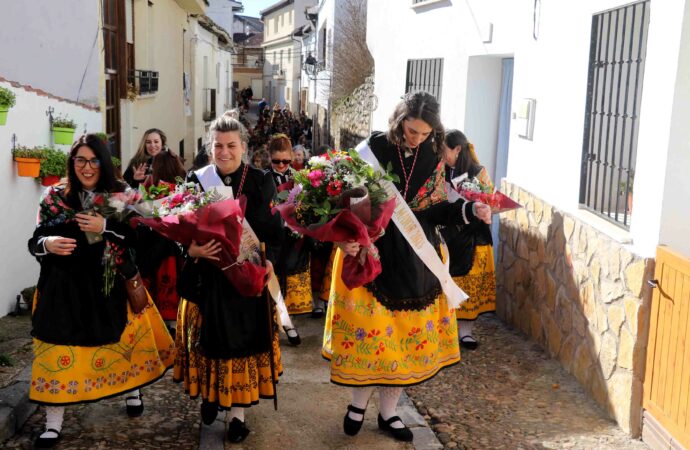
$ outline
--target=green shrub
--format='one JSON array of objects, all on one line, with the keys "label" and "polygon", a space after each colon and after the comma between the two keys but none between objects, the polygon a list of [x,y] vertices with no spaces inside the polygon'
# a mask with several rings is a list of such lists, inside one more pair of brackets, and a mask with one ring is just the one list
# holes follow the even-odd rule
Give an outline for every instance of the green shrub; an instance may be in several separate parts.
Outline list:
[{"label": "green shrub", "polygon": [[67,116],[58,115],[57,117],[53,119],[52,126],[54,128],[65,128],[76,129],[77,127],[76,122],[72,119]]},{"label": "green shrub", "polygon": [[10,108],[14,106],[16,102],[16,97],[14,93],[10,90],[2,87],[0,87],[0,106],[4,106]]},{"label": "green shrub", "polygon": [[67,154],[59,149],[47,148],[44,150],[45,154],[45,159],[42,160],[40,171],[40,176],[41,178],[52,175],[57,176],[61,178],[67,175]]},{"label": "green shrub", "polygon": [[33,158],[42,159],[42,160],[46,157],[45,153],[45,149],[40,147],[35,147],[17,146],[12,150],[12,154],[14,158]]},{"label": "green shrub", "polygon": [[102,132],[95,132],[97,133],[92,133],[99,138],[106,144],[108,143],[108,137],[106,133]]},{"label": "green shrub", "polygon": [[113,166],[117,168],[121,168],[122,167],[121,160],[118,158],[114,156],[111,157],[113,165]]}]

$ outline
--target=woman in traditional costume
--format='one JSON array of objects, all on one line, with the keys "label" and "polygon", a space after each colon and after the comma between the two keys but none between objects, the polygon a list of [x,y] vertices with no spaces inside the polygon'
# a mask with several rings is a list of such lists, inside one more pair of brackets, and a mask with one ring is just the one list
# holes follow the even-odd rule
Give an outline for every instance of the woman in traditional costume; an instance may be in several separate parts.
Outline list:
[{"label": "woman in traditional costume", "polygon": [[[211,262],[221,250],[218,242],[212,241],[204,243],[191,243],[180,279],[179,290],[182,297],[178,314],[174,379],[184,383],[184,390],[193,398],[202,397],[201,418],[205,424],[212,424],[220,409],[229,410],[230,421],[226,438],[231,442],[242,442],[250,431],[245,424],[245,409],[257,404],[260,398],[271,398],[275,397],[274,382],[282,372],[279,344],[275,316],[269,318],[268,304],[263,297],[243,297],[220,269]],[[277,191],[270,173],[249,166],[241,160],[247,149],[248,134],[244,126],[229,113],[225,113],[210,125],[209,142],[213,163],[193,173],[188,180],[201,184],[204,191],[216,186],[231,186],[235,198],[246,197],[245,218],[260,240],[267,244],[267,278],[272,272],[272,265],[281,243],[282,229],[280,216],[271,214],[271,205]]]},{"label": "woman in traditional costume", "polygon": [[[438,278],[425,264],[408,242],[407,238],[392,220],[387,227],[383,236],[376,241],[383,271],[369,284],[349,291],[341,280],[344,253],[355,257],[360,249],[357,243],[339,243],[332,274],[332,285],[325,326],[323,356],[330,360],[331,379],[333,383],[352,387],[352,400],[344,419],[344,432],[349,435],[356,435],[361,427],[369,398],[377,385],[380,393],[378,426],[399,441],[412,441],[413,434],[396,414],[396,407],[403,387],[421,383],[433,377],[440,370],[460,362],[460,354],[454,310],[450,309]],[[440,254],[440,239],[436,231],[436,226],[490,220],[490,211],[486,205],[463,201],[448,203],[445,188],[445,166],[441,158],[441,147],[444,137],[443,128],[439,118],[439,104],[429,93],[407,94],[391,116],[388,133],[374,132],[368,142],[371,152],[383,168],[390,166],[399,179],[394,185],[419,222],[417,238],[426,239],[435,247],[434,258]]]},{"label": "woman in traditional costume", "polygon": [[[464,226],[450,226],[442,229],[442,234],[448,245],[450,257],[450,273],[459,287],[470,296],[456,311],[461,346],[469,350],[477,349],[478,343],[472,335],[472,327],[479,314],[496,311],[496,288],[492,239],[490,226],[482,222],[477,222]],[[482,184],[493,188],[493,184],[486,169],[480,164],[472,145],[460,130],[451,130],[446,133],[444,147],[444,157],[446,164],[446,181],[451,183],[452,178],[467,174],[468,179],[477,178]]]},{"label": "woman in traditional costume", "polygon": [[[158,380],[173,363],[173,342],[157,310],[149,297],[149,304],[136,315],[129,306],[124,280],[135,276],[137,270],[129,254],[134,242],[134,231],[126,224],[105,218],[99,214],[81,212],[104,201],[108,194],[125,191],[126,185],[116,179],[110,155],[100,138],[89,133],[74,143],[69,154],[67,183],[48,188],[41,198],[36,229],[28,244],[30,252],[40,261],[41,269],[34,304],[32,319],[34,346],[30,393],[32,401],[46,406],[46,430],[35,441],[36,448],[50,448],[60,440],[65,405],[92,402],[129,392],[126,402],[127,414],[132,417],[141,416],[144,408],[139,388]],[[87,233],[95,237],[87,241]]]},{"label": "woman in traditional costume", "polygon": [[[182,262],[182,255],[181,250],[177,243],[164,237],[147,226],[140,224],[137,229],[136,263],[139,269],[147,290],[150,294],[156,306],[172,333],[174,333],[179,303],[179,296],[176,288],[178,272]],[[175,185],[177,178],[184,179],[186,172],[179,156],[167,149],[158,152],[152,160],[151,181],[145,182],[145,186],[157,185],[162,181]]]}]

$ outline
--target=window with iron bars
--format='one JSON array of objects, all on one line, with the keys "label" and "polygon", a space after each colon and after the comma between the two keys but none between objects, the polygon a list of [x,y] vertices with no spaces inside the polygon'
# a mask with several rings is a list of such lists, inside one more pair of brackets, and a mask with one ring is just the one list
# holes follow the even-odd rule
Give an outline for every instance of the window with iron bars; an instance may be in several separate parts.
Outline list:
[{"label": "window with iron bars", "polygon": [[424,91],[430,93],[440,102],[442,90],[443,58],[436,58],[434,59],[424,59],[408,60],[406,76],[406,84],[405,93]]},{"label": "window with iron bars", "polygon": [[581,170],[580,195],[579,202],[582,207],[628,230],[630,225],[640,109],[650,5],[650,1],[646,0],[594,15],[592,21],[586,109]]},{"label": "window with iron bars", "polygon": [[158,91],[159,72],[155,71],[137,70],[130,70],[128,77],[128,83],[130,84],[137,94],[141,95],[154,93]]}]

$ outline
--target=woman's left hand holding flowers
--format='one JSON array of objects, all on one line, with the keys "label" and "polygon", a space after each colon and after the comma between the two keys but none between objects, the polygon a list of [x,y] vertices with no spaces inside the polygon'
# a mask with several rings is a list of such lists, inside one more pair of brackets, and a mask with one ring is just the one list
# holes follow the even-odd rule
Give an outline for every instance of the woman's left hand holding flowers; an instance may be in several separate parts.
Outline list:
[{"label": "woman's left hand holding flowers", "polygon": [[86,214],[82,213],[76,214],[76,219],[80,229],[85,232],[103,233],[105,225],[105,220],[103,216],[95,212],[91,214]]},{"label": "woman's left hand holding flowers", "polygon": [[491,208],[487,205],[483,203],[477,202],[474,205],[474,213],[476,217],[487,224],[491,224],[492,215]]}]

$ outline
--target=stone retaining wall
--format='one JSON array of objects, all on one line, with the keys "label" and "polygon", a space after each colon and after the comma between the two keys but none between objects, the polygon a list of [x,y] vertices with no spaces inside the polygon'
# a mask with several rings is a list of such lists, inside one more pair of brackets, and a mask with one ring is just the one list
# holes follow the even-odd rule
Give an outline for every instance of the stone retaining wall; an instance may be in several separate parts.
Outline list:
[{"label": "stone retaining wall", "polygon": [[365,82],[348,96],[335,102],[333,108],[331,119],[331,126],[334,148],[339,149],[344,149],[353,148],[363,140],[368,137],[371,132],[371,113],[376,107],[376,98],[374,95],[374,78],[373,74],[367,78]]},{"label": "stone retaining wall", "polygon": [[632,254],[622,245],[596,229],[557,209],[517,186],[503,181],[502,191],[525,207],[500,215],[499,260],[497,266],[497,313],[503,320],[527,334],[572,373],[595,400],[621,427],[635,437],[639,436],[641,426],[642,392],[651,295],[644,280],[652,278],[654,261]]}]

